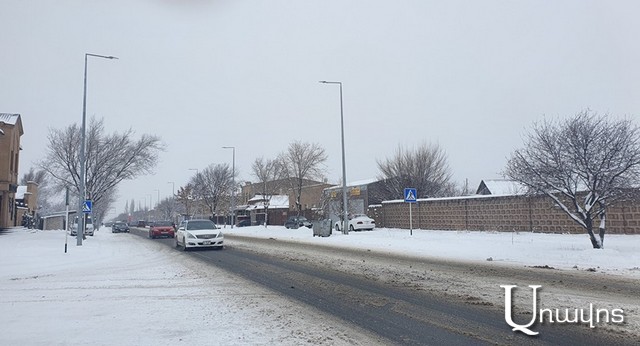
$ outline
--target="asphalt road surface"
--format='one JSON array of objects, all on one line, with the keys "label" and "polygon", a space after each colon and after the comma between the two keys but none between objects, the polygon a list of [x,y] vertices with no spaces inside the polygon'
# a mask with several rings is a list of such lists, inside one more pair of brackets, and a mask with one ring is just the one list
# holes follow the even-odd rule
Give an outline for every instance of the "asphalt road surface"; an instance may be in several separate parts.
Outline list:
[{"label": "asphalt road surface", "polygon": [[[342,319],[347,324],[352,324],[378,335],[389,344],[418,345],[480,345],[484,344],[505,345],[613,345],[636,344],[637,340],[621,334],[603,332],[577,326],[542,324],[534,328],[541,333],[535,338],[512,332],[504,318],[504,312],[491,304],[467,296],[445,295],[398,280],[380,280],[375,273],[358,273],[337,269],[323,261],[314,260],[318,250],[309,245],[280,242],[274,239],[256,239],[225,235],[226,245],[224,250],[202,250],[185,252],[184,256],[193,256],[201,260],[204,265],[213,265]],[[324,253],[331,252],[332,258],[347,258],[351,256],[382,259],[389,262],[389,266],[405,261],[419,261],[414,259],[387,257],[379,254],[365,253],[355,253],[349,250],[323,249]],[[462,271],[474,270],[469,264],[451,263],[433,263],[430,265],[438,270]],[[156,239],[168,246],[174,246],[174,239]],[[516,323],[524,324],[530,320],[530,316],[519,319],[515,316]],[[134,228],[131,233],[146,236],[146,232]],[[630,285],[620,288],[634,291],[636,286]],[[417,267],[425,263],[414,263]]]}]

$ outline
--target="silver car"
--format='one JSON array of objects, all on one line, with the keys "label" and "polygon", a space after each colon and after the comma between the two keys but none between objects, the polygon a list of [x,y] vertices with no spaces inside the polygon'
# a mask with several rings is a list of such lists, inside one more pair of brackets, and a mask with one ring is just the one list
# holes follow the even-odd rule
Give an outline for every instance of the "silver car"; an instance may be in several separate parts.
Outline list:
[{"label": "silver car", "polygon": [[205,219],[198,219],[196,220],[188,220],[181,223],[175,235],[175,247],[182,247],[186,251],[193,248],[214,248],[223,249],[224,235],[212,221]]}]

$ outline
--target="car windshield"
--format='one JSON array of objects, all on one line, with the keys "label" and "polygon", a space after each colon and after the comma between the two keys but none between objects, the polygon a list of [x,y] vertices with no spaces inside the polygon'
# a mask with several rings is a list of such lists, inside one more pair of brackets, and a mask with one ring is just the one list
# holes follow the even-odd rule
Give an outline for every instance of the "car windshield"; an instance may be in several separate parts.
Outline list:
[{"label": "car windshield", "polygon": [[125,226],[126,224],[122,222],[117,222],[113,225],[118,226]]},{"label": "car windshield", "polygon": [[217,228],[213,222],[211,221],[205,220],[201,220],[203,221],[189,221],[187,224],[187,230],[196,230],[211,229],[215,229]]},{"label": "car windshield", "polygon": [[153,223],[154,226],[158,226],[162,227],[169,226],[173,226],[172,222],[168,221],[158,221]]}]

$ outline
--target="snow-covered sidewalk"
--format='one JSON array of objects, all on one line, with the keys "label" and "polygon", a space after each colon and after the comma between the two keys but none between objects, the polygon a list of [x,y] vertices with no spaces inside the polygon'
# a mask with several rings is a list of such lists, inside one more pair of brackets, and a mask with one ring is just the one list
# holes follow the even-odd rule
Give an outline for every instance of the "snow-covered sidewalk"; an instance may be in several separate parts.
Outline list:
[{"label": "snow-covered sidewalk", "polygon": [[378,341],[359,331],[345,327],[344,323],[233,276],[212,266],[208,266],[160,243],[139,238],[130,234],[113,234],[104,226],[94,237],[88,237],[82,246],[76,246],[76,238],[68,237],[68,253],[64,253],[65,232],[15,229],[0,234],[0,252],[2,260],[0,268],[0,323],[3,331],[0,335],[0,345],[297,345],[301,344],[348,345],[374,345]]}]

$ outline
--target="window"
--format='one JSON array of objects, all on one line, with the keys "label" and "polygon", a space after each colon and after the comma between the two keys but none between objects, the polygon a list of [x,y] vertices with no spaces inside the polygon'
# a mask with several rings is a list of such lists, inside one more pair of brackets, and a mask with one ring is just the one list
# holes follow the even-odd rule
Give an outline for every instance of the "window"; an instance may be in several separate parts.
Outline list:
[{"label": "window", "polygon": [[212,229],[216,229],[216,228],[215,224],[211,221],[204,220],[202,221],[189,221],[187,224],[187,230],[195,230]]}]

